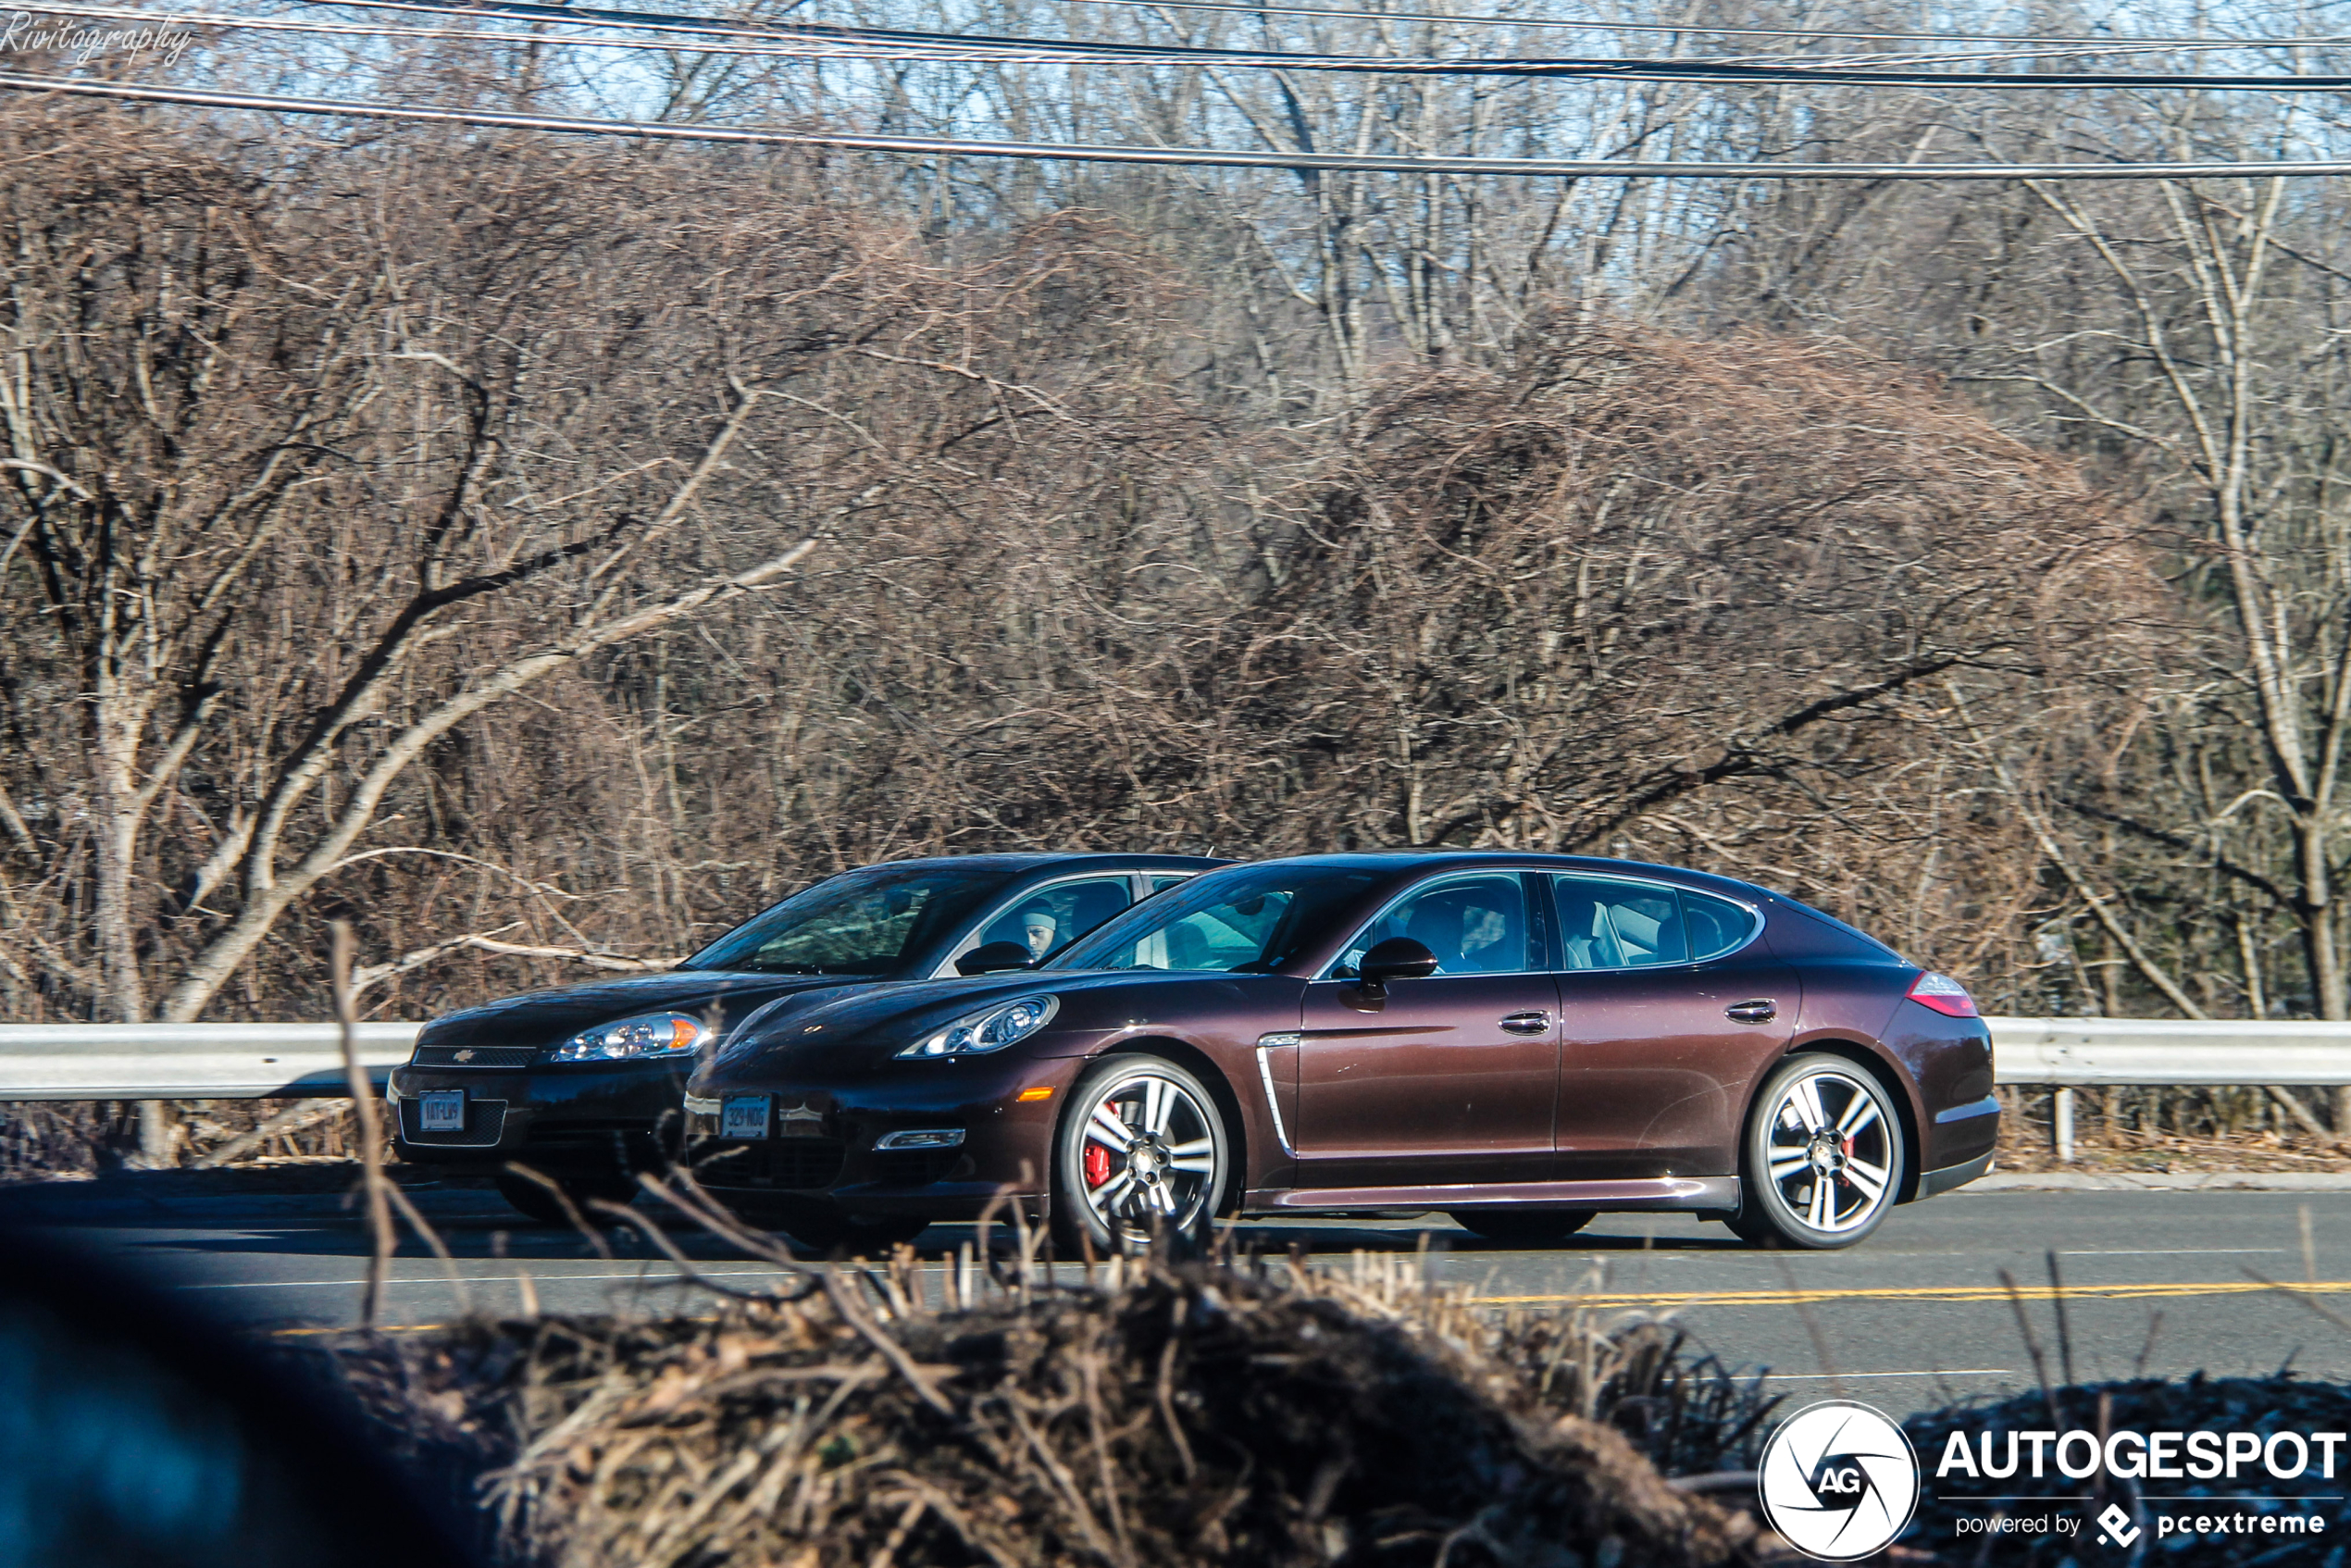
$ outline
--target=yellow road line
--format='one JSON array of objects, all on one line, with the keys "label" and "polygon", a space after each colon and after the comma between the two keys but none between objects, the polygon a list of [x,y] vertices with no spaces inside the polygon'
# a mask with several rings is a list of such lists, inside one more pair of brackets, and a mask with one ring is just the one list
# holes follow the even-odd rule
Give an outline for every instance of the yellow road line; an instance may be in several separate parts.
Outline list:
[{"label": "yellow road line", "polygon": [[[1821,1288],[1705,1292],[1583,1293],[1474,1296],[1467,1299],[1475,1305],[1557,1305],[1602,1309],[1645,1307],[1760,1307],[1809,1305],[1849,1301],[1945,1301],[1957,1303],[2007,1301],[2010,1294],[2005,1287],[1995,1285]],[[2351,1279],[2304,1284],[2247,1281],[2169,1282],[2067,1286],[2061,1292],[2047,1285],[2020,1285],[2015,1294],[2028,1301],[2048,1301],[2061,1295],[2069,1300],[2171,1299],[2273,1292],[2298,1295],[2351,1294]],[[355,1326],[291,1328],[270,1331],[271,1338],[355,1334]],[[453,1325],[439,1323],[383,1326],[379,1333],[439,1332]]]},{"label": "yellow road line", "polygon": [[[2006,1301],[2010,1294],[2005,1287],[1993,1285],[1624,1293],[1572,1293],[1472,1297],[1471,1301],[1483,1305],[1574,1305],[1598,1308],[1692,1305],[1753,1307],[1856,1301]],[[2046,1301],[2061,1296],[2067,1300],[2127,1300],[2249,1294],[2276,1291],[2316,1295],[2351,1293],[2351,1280],[2273,1285],[2254,1281],[2216,1281],[2066,1286],[2061,1292],[2049,1285],[2020,1285],[2015,1294],[2029,1301]]]}]

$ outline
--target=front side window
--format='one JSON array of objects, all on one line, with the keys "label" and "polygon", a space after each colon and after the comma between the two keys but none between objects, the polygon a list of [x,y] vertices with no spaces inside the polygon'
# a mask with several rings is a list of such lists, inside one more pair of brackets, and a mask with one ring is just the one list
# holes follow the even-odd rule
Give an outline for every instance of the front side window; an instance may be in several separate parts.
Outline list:
[{"label": "front side window", "polygon": [[1338,977],[1352,977],[1368,949],[1389,938],[1405,937],[1422,943],[1437,955],[1440,976],[1517,973],[1539,967],[1530,950],[1530,927],[1524,881],[1516,874],[1499,873],[1444,878],[1412,893],[1357,934],[1333,972]]},{"label": "front side window", "polygon": [[1042,961],[1130,906],[1133,901],[1131,877],[1123,873],[1046,886],[1014,900],[1013,907],[990,922],[975,945],[1010,941],[1027,947],[1032,964]]},{"label": "front side window", "polygon": [[1561,924],[1561,967],[1570,971],[1696,963],[1722,955],[1744,944],[1755,928],[1753,915],[1735,902],[1686,890],[1598,877],[1560,877],[1552,878]]},{"label": "front side window", "polygon": [[903,969],[948,932],[975,918],[1011,877],[1005,870],[928,865],[864,867],[827,879],[766,910],[686,960],[680,968],[809,975],[881,976]]},{"label": "front side window", "polygon": [[1064,952],[1048,966],[1056,969],[1138,969],[1270,974],[1284,969],[1359,916],[1361,902],[1380,877],[1374,872],[1275,864],[1206,874],[1147,900]]}]

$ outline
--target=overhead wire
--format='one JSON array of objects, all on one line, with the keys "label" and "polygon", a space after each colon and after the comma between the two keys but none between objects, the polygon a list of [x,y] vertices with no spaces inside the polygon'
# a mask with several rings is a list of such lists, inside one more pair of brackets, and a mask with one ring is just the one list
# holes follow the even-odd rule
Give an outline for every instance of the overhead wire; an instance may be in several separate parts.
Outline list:
[{"label": "overhead wire", "polygon": [[[2185,51],[2309,47],[2351,43],[2351,32],[2284,37],[2221,35],[2138,37],[2126,35],[2042,35],[2028,33],[1916,33],[1814,28],[1809,29],[1624,22],[1596,19],[1519,18],[1315,7],[1238,0],[1066,0],[1072,4],[1379,21],[1647,33],[1693,37],[1749,36],[1929,44],[1949,43],[2082,46],[2079,53],[2141,46]],[[529,11],[548,20],[638,18],[641,25],[670,25],[718,30],[775,25],[673,14],[493,0],[473,5],[411,4],[399,0],[305,0],[305,4],[437,10],[472,14]]]},{"label": "overhead wire", "polygon": [[[815,29],[839,29],[848,24],[764,21],[704,18],[682,14],[541,3],[537,0],[479,0],[473,4],[450,0],[302,0],[305,6],[414,11],[472,16],[496,15],[572,26],[597,24],[739,36],[766,37]],[[2295,40],[2154,40],[2006,39],[1953,34],[1944,42],[2022,42],[2035,45],[2027,56],[1985,57],[2045,57],[2041,49],[2053,45],[2060,53],[2200,51],[2351,44],[2351,33]],[[1005,39],[989,35],[952,34],[865,28],[863,32],[974,44],[988,43],[1039,47],[1099,49],[1113,52],[1157,51],[1166,46],[1067,40]],[[1399,13],[1343,13],[1396,21],[1424,19]],[[1932,35],[1899,35],[1914,42],[1937,42]],[[1135,5],[1159,6],[1167,0],[1130,0]],[[1084,4],[1130,3],[1126,0],[1076,0]],[[1267,56],[1280,51],[1232,51]],[[2099,45],[2096,48],[2072,49],[2076,44]]]},{"label": "overhead wire", "polygon": [[[306,36],[454,42],[675,53],[685,47],[676,43],[615,36],[551,35],[461,28],[412,27],[379,22],[341,23],[286,18],[260,19],[236,14],[184,11],[161,12],[136,7],[51,4],[30,8],[36,14],[93,20],[162,22],[182,27],[280,32]],[[830,44],[779,39],[756,44],[713,43],[692,45],[692,53],[784,58],[959,63],[1070,63],[1067,56],[1056,55],[1017,55],[1000,50],[924,49],[911,45]]]},{"label": "overhead wire", "polygon": [[[1566,58],[1460,59],[1375,56],[1305,55],[1277,50],[1220,48],[942,33],[827,23],[770,22],[751,34],[765,41],[784,39],[858,50],[912,51],[891,58],[1171,66],[1201,65],[1375,75],[1514,77],[1767,85],[1885,86],[1925,89],[2017,91],[2130,88],[2277,93],[2327,93],[2351,90],[2351,74],[2088,72],[1955,72],[1837,66],[1756,65],[1713,60]],[[665,14],[611,11],[518,3],[462,6],[432,5],[429,0],[334,0],[368,8],[460,13],[579,24],[585,15],[605,25],[701,28],[706,23]],[[207,20],[205,25],[266,27],[267,21]],[[100,9],[60,5],[44,13],[65,15]],[[148,21],[171,19],[172,12],[139,12]]]},{"label": "overhead wire", "polygon": [[1256,3],[1252,0],[1067,0],[1071,3],[1144,8],[1351,19],[1644,33],[1675,36],[1735,36],[1830,39],[1897,43],[2012,43],[2084,46],[2085,53],[2115,44],[2190,50],[2316,46],[2351,42],[2351,35],[2331,34],[2282,38],[2210,36],[2144,38],[2121,34],[2055,36],[2029,33],[1924,33],[1822,28],[1778,28],[1695,23],[1645,23],[1594,18],[1524,18],[1411,13]]},{"label": "overhead wire", "polygon": [[[407,26],[379,22],[337,22],[243,13],[157,10],[138,6],[51,3],[23,7],[28,14],[90,19],[288,33],[312,36],[455,41],[652,52],[678,52],[680,44],[633,37],[506,32],[475,28]],[[1012,64],[1128,64],[1176,66],[1200,63],[1198,56],[1149,45],[1121,45],[1134,53],[1101,55],[1081,41],[1043,41],[1043,50],[974,44],[952,34],[928,34],[939,42],[844,42],[828,47],[799,36],[762,33],[758,44],[708,43],[693,45],[696,53],[779,58]],[[1284,55],[1284,68],[1332,68],[1325,61],[1365,71],[1394,71],[1397,56]],[[1928,57],[1947,63],[2012,61],[2046,57],[2046,52],[2035,51]],[[449,5],[407,7],[440,14],[497,16],[483,6]],[[1415,70],[1443,66],[1446,57],[1409,62]],[[1873,73],[1904,61],[1868,57]],[[1260,57],[1225,59],[1216,62],[1252,67],[1263,63]],[[1718,63],[1756,64],[1752,59]],[[1818,67],[1802,67],[1810,76]]]},{"label": "overhead wire", "polygon": [[2200,177],[2295,178],[2351,175],[2351,159],[2084,163],[1799,163],[1419,156],[1058,143],[861,134],[826,131],[640,122],[211,91],[185,87],[0,72],[0,90],[251,111],[681,142],[788,146],[920,156],[1307,171],[1622,179],[1842,180],[2137,180]]}]

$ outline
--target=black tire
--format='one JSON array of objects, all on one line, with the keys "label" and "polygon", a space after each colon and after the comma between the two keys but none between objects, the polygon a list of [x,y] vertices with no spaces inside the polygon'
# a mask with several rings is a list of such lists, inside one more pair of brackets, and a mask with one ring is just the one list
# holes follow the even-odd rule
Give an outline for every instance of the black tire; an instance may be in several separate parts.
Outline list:
[{"label": "black tire", "polygon": [[[1162,1058],[1136,1054],[1105,1057],[1088,1069],[1070,1093],[1055,1139],[1052,1163],[1051,1214],[1055,1241],[1066,1257],[1147,1250],[1155,1235],[1204,1241],[1232,1178],[1230,1139],[1215,1099],[1195,1075]],[[1089,1171],[1087,1151],[1089,1145],[1103,1151]]]},{"label": "black tire", "polygon": [[[578,1213],[580,1222],[600,1229],[605,1221],[589,1209],[591,1200],[620,1204],[629,1203],[639,1188],[633,1177],[624,1173],[588,1176],[567,1176],[552,1177]],[[542,1182],[507,1171],[500,1171],[494,1178],[497,1190],[509,1204],[537,1224],[568,1228],[575,1223],[554,1193]]]},{"label": "black tire", "polygon": [[1881,1225],[1901,1192],[1909,1157],[1894,1095],[1872,1072],[1841,1056],[1811,1052],[1786,1060],[1766,1078],[1742,1140],[1742,1206],[1724,1221],[1735,1234],[1757,1247],[1834,1251],[1857,1244]]},{"label": "black tire", "polygon": [[1488,1240],[1531,1248],[1557,1245],[1581,1230],[1595,1217],[1595,1211],[1580,1210],[1494,1208],[1449,1211],[1449,1216],[1462,1227]]},{"label": "black tire", "polygon": [[823,1255],[875,1257],[885,1255],[897,1246],[911,1243],[930,1226],[931,1219],[924,1215],[854,1213],[822,1201],[782,1206],[763,1216],[807,1251]]}]

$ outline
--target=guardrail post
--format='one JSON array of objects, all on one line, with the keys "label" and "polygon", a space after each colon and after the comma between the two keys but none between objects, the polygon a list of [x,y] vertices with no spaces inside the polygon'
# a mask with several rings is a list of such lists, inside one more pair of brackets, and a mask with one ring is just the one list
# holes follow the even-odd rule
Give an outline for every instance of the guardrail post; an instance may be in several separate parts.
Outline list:
[{"label": "guardrail post", "polygon": [[2073,1163],[2075,1155],[2073,1089],[2060,1086],[2053,1091],[2053,1129],[2057,1158],[2061,1163]]}]

